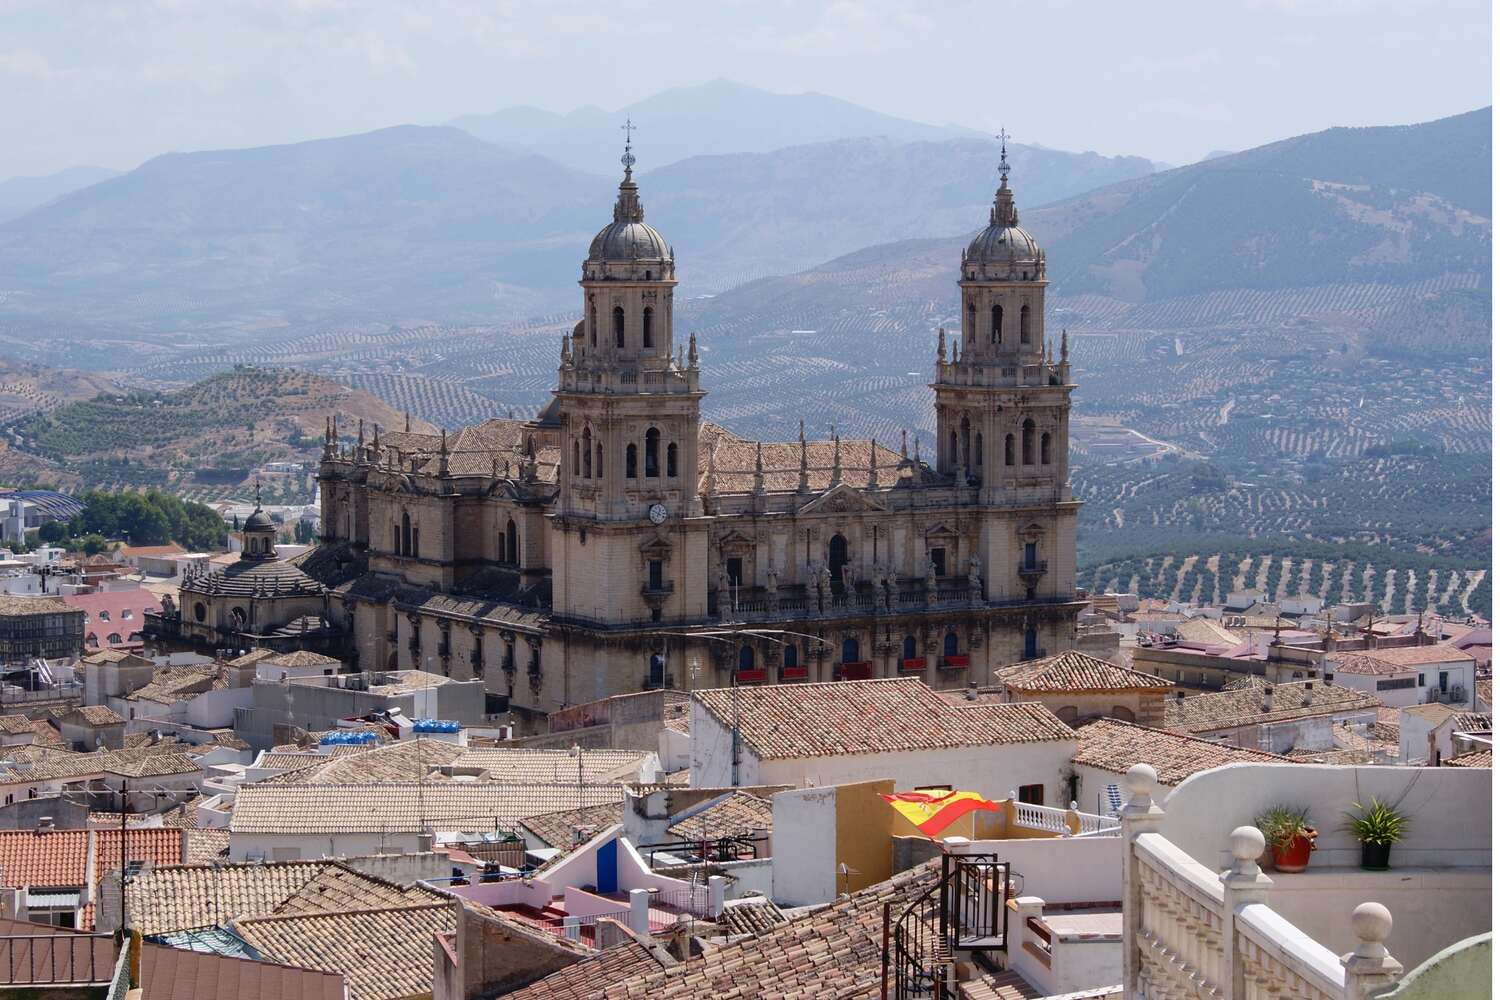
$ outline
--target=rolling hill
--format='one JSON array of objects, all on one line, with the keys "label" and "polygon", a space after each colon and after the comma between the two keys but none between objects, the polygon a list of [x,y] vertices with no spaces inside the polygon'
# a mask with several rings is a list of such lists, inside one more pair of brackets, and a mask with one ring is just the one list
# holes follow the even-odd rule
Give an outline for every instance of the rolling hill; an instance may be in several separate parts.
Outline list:
[{"label": "rolling hill", "polygon": [[0,180],[0,221],[15,217],[44,205],[64,195],[118,175],[118,171],[92,166],[76,166],[42,176],[23,176]]},{"label": "rolling hill", "polygon": [[[325,417],[336,413],[344,437],[352,436],[360,419],[371,429],[403,427],[405,416],[370,394],[297,370],[236,367],[181,390],[157,393],[141,391],[103,394],[24,419],[8,429],[7,469],[19,468],[22,454],[36,457],[36,480],[92,487],[161,486],[193,495],[195,485],[239,487],[257,466],[274,461],[311,461],[321,451]],[[413,430],[433,431],[425,421],[413,420]]]}]

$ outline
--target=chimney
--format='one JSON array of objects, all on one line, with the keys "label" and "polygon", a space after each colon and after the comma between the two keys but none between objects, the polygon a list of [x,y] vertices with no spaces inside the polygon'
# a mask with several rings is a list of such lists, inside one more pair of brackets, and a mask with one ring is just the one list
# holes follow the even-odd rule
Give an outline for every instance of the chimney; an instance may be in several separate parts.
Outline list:
[{"label": "chimney", "polygon": [[1180,690],[1176,692],[1176,699],[1180,705],[1184,701],[1185,697],[1185,692]]},{"label": "chimney", "polygon": [[49,815],[38,817],[36,832],[41,833],[52,832],[54,829],[54,818]]},{"label": "chimney", "polygon": [[1303,707],[1307,707],[1312,704],[1313,694],[1312,694],[1314,685],[1312,680],[1304,683],[1304,691],[1301,703]]},{"label": "chimney", "polygon": [[1274,687],[1268,683],[1264,688],[1263,693],[1263,700],[1262,711],[1268,713],[1272,710],[1274,698]]},{"label": "chimney", "polygon": [[977,701],[978,691],[978,686],[977,681],[971,680],[968,684],[965,694],[966,700],[971,701]]}]

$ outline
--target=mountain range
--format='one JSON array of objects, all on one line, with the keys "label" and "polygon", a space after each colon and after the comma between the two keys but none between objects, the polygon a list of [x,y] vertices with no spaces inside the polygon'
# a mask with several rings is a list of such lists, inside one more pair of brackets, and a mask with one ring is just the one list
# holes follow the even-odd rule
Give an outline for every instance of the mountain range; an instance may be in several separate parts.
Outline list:
[{"label": "mountain range", "polygon": [[119,172],[105,168],[85,165],[67,168],[45,176],[22,176],[0,180],[0,221],[16,217],[72,192],[117,175]]},{"label": "mountain range", "polygon": [[489,114],[461,116],[447,123],[497,145],[527,149],[579,170],[605,173],[621,154],[621,127],[627,118],[639,126],[635,141],[642,163],[667,164],[695,156],[767,152],[784,147],[863,137],[884,137],[897,141],[935,141],[958,137],[988,139],[982,132],[955,126],[930,125],[880,113],[837,98],[813,92],[791,95],[777,94],[720,78],[700,85],[673,88],[613,111],[587,106],[561,115],[533,107],[512,107]]},{"label": "mountain range", "polygon": [[[301,332],[320,326],[371,323],[511,323],[573,305],[577,267],[592,234],[609,219],[617,177],[613,157],[601,157],[596,174],[579,171],[515,144],[495,145],[454,127],[401,126],[364,134],[282,146],[165,155],[0,224],[0,338],[31,346],[39,333],[67,333],[72,337],[145,337],[156,343],[194,343]],[[970,138],[913,142],[867,137],[838,138],[765,152],[697,156],[638,173],[649,217],[675,243],[684,297],[716,292],[761,275],[796,271],[875,242],[952,232],[982,222],[994,182],[995,144]],[[1036,178],[1028,205],[1151,172],[1149,160],[1017,147],[1012,159]],[[73,365],[80,359],[64,356],[44,360]],[[852,131],[872,112],[842,124]]]}]

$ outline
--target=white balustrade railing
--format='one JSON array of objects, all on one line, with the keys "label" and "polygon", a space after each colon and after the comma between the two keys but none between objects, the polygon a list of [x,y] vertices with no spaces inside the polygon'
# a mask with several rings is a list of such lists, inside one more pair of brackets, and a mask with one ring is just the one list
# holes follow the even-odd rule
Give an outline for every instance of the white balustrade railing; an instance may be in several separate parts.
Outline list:
[{"label": "white balustrade railing", "polygon": [[1118,832],[1119,822],[1117,818],[1080,812],[1074,802],[1068,810],[1059,808],[1016,801],[1014,791],[1011,797],[1014,810],[1014,823],[1023,828],[1054,833],[1061,836],[1110,834]]},{"label": "white balustrade railing", "polygon": [[1015,802],[1015,821],[1018,825],[1026,828],[1063,834],[1072,833],[1067,823],[1067,811],[1053,807]]},{"label": "white balustrade railing", "polygon": [[1240,827],[1229,836],[1234,865],[1221,874],[1209,870],[1158,832],[1164,812],[1149,797],[1157,776],[1149,766],[1138,763],[1126,776],[1132,799],[1122,812],[1122,834],[1126,839],[1123,904],[1124,986],[1130,1000],[1365,1000],[1400,978],[1402,967],[1383,947],[1392,925],[1389,912],[1378,903],[1362,903],[1352,914],[1353,929],[1361,945],[1342,959],[1265,904],[1271,882],[1256,863],[1266,844],[1255,827]]}]

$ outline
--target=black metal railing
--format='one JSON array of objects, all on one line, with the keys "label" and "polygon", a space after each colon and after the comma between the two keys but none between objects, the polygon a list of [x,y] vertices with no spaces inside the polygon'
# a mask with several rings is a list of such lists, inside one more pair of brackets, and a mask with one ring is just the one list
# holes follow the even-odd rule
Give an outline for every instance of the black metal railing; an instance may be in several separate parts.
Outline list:
[{"label": "black metal railing", "polygon": [[955,956],[961,951],[1005,950],[1008,927],[1008,900],[1012,895],[1013,878],[1010,865],[992,854],[958,855],[943,853],[938,883],[904,905],[887,903],[884,910],[882,970],[882,997],[886,1000],[925,998],[932,1000],[955,1000],[959,995],[953,980]]}]

